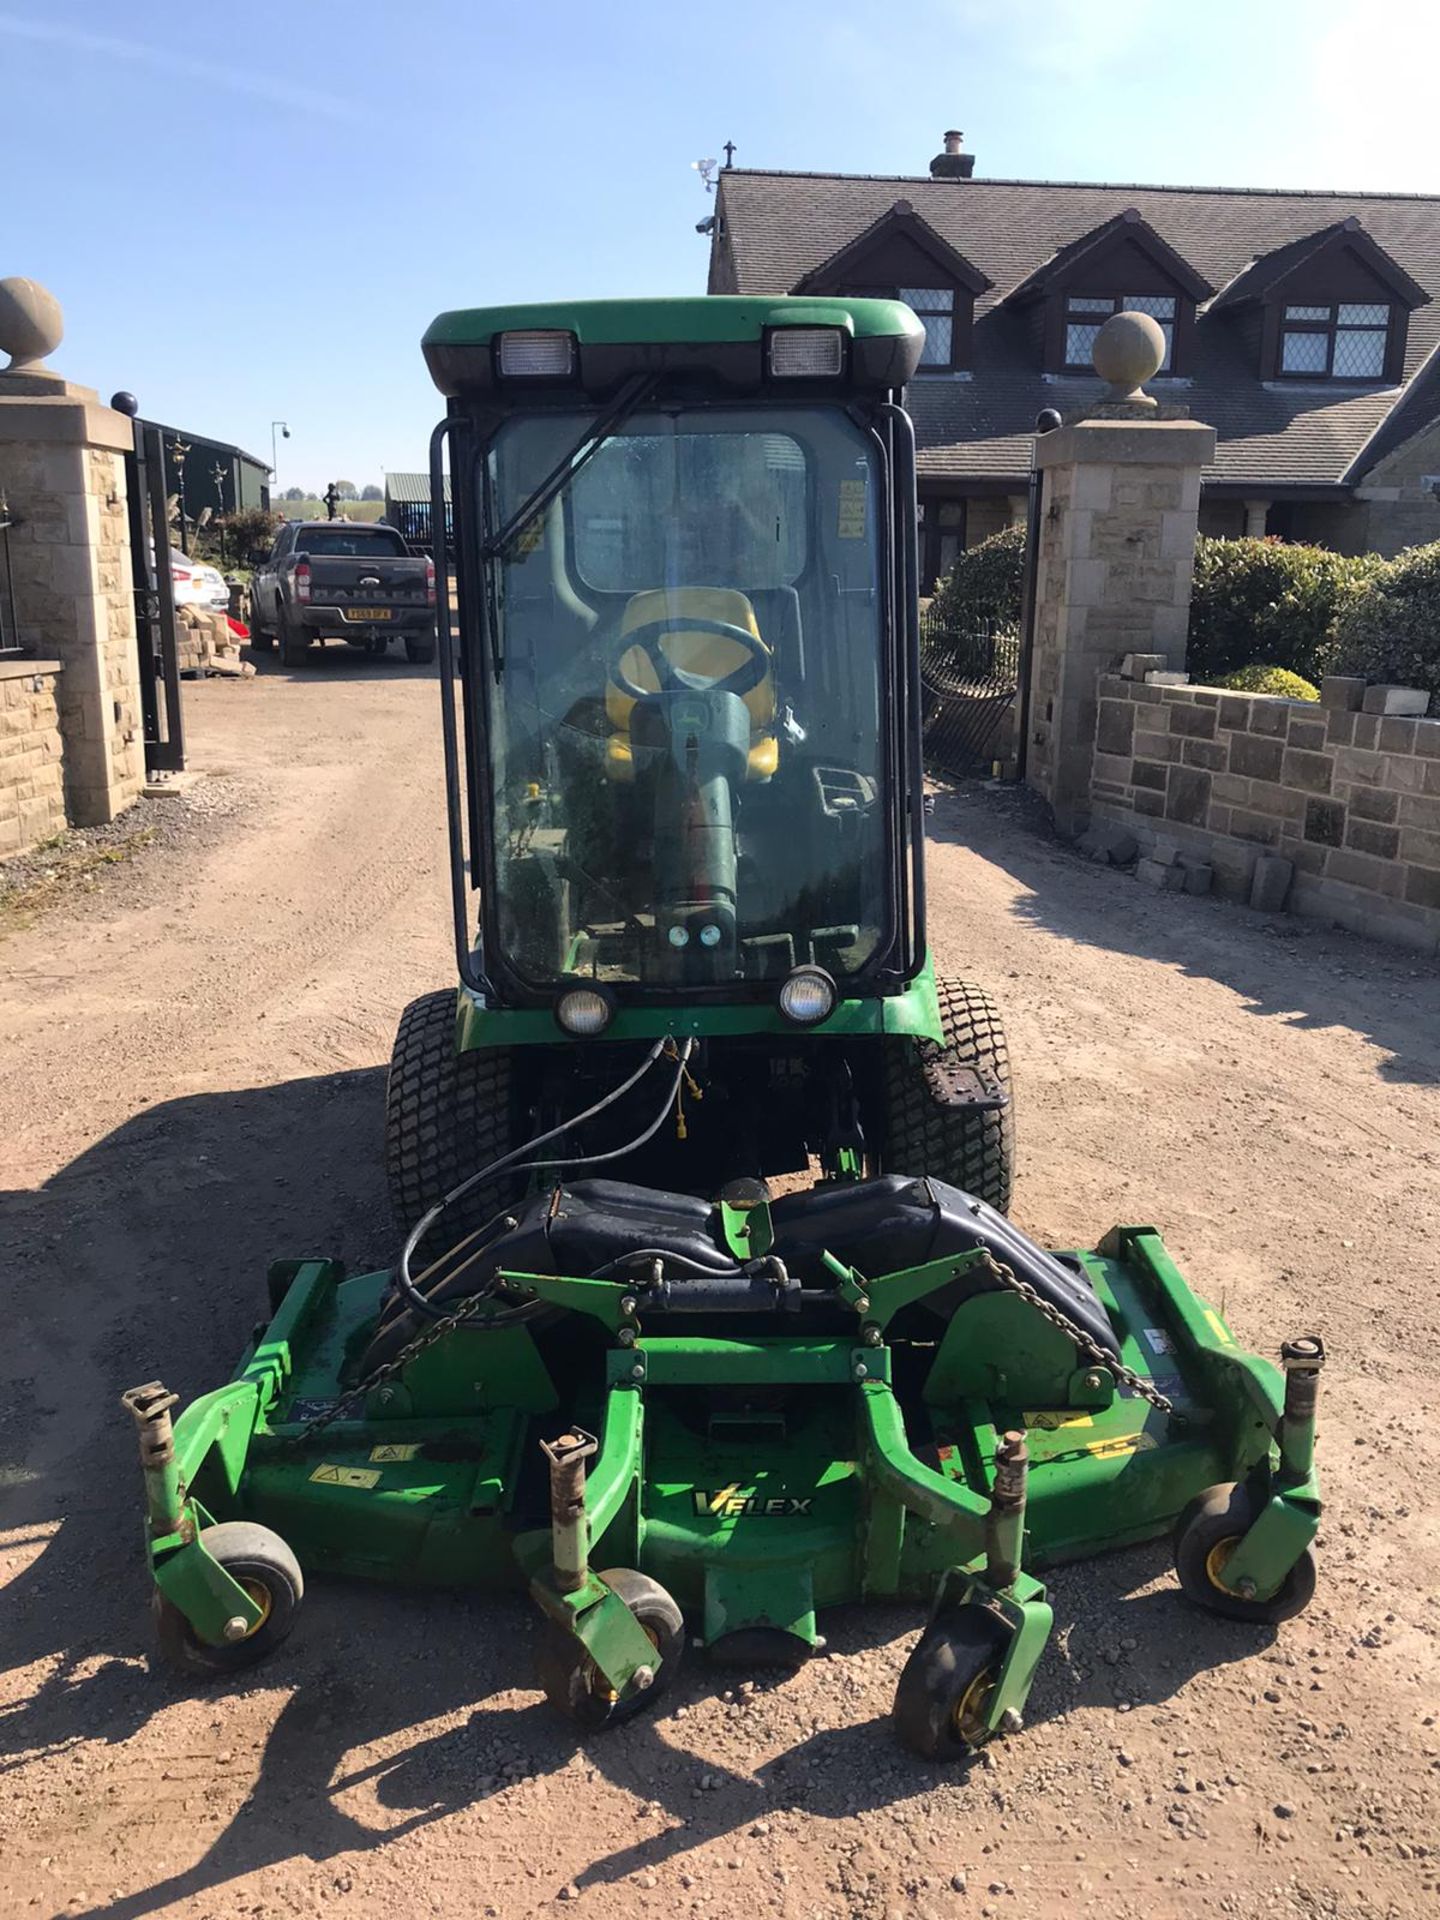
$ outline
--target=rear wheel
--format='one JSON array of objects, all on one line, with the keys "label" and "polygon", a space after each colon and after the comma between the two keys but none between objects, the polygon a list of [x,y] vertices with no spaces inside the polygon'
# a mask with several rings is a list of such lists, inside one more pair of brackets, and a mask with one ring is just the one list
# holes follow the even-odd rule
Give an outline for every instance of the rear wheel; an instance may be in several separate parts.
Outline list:
[{"label": "rear wheel", "polygon": [[304,629],[295,629],[287,617],[282,604],[277,602],[275,618],[275,631],[283,664],[290,668],[297,668],[307,664],[310,652],[310,637]]},{"label": "rear wheel", "polygon": [[958,1103],[946,1070],[968,1067],[1008,1095],[1010,1091],[1009,1055],[1001,1015],[987,991],[972,982],[937,982],[944,1046],[925,1040],[901,1039],[891,1043],[885,1079],[886,1136],[882,1157],[887,1172],[933,1176],[960,1187],[1003,1213],[1009,1209],[1013,1183],[1014,1149],[1013,1101],[992,1112]]},{"label": "rear wheel", "polygon": [[249,627],[251,648],[258,650],[270,650],[274,648],[275,638],[273,632],[267,631],[261,625],[258,600],[252,597]]},{"label": "rear wheel", "polygon": [[[438,1201],[485,1165],[507,1153],[513,1144],[511,1063],[508,1049],[456,1051],[456,994],[445,989],[416,999],[402,1014],[392,1055],[386,1094],[386,1168],[392,1206],[399,1226],[406,1232]],[[492,1219],[515,1193],[515,1178],[503,1174],[472,1189],[448,1211],[439,1229],[444,1247]]]}]

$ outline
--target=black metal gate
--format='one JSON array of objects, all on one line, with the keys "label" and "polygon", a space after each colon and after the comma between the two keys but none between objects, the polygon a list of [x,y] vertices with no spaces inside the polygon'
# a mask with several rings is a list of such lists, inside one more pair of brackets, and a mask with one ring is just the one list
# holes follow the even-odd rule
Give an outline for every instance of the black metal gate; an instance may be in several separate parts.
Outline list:
[{"label": "black metal gate", "polygon": [[164,449],[159,428],[136,420],[137,402],[132,394],[117,393],[111,405],[132,419],[133,447],[124,457],[139,662],[139,677],[147,777],[184,768],[185,762],[176,622],[165,489]]},{"label": "black metal gate", "polygon": [[990,771],[993,744],[1015,701],[1019,685],[1020,636],[1012,630],[959,633],[947,628],[927,610],[921,617],[921,671],[924,754],[927,767],[950,776]]}]

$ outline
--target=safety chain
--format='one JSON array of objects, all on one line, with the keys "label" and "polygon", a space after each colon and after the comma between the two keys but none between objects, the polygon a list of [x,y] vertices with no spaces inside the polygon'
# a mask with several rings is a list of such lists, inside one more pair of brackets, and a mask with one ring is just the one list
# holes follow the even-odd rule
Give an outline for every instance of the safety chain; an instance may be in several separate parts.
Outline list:
[{"label": "safety chain", "polygon": [[301,1449],[314,1437],[345,1417],[353,1406],[398,1374],[423,1351],[462,1324],[471,1309],[490,1296],[488,1290],[464,1298],[450,1313],[430,1324],[386,1362],[345,1392],[323,1412],[309,1420],[294,1434],[286,1437],[286,1448]]},{"label": "safety chain", "polygon": [[1177,1420],[1181,1420],[1172,1402],[1145,1379],[1104,1349],[1081,1327],[1051,1303],[1042,1299],[1032,1284],[1018,1277],[1011,1266],[997,1260],[987,1251],[985,1269],[1005,1287],[1019,1296],[1043,1318],[1073,1342],[1085,1360],[1108,1369],[1119,1383],[1129,1388],[1158,1411]]}]

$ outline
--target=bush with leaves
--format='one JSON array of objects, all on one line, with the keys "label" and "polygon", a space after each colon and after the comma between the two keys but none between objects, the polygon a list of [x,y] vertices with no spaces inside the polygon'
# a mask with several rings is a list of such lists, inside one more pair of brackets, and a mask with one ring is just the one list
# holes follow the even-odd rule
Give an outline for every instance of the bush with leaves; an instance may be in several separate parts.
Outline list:
[{"label": "bush with leaves", "polygon": [[224,516],[214,523],[226,563],[240,567],[252,567],[270,551],[281,516],[260,508],[246,508]]},{"label": "bush with leaves", "polygon": [[1308,680],[1284,668],[1265,665],[1251,665],[1220,678],[1215,684],[1221,687],[1238,691],[1279,696],[1293,700],[1319,702],[1319,690]]},{"label": "bush with leaves", "polygon": [[1419,688],[1440,696],[1440,546],[1440,542],[1407,550],[1378,568],[1364,593],[1351,600],[1338,622],[1334,670],[1377,683]]},{"label": "bush with leaves", "polygon": [[1201,536],[1197,541],[1186,663],[1192,680],[1212,684],[1238,669],[1257,663],[1269,663],[1315,681],[1328,670],[1334,652],[1336,620],[1381,564],[1374,556],[1345,556],[1320,547],[1287,544],[1272,538],[1217,539]]},{"label": "bush with leaves", "polygon": [[956,635],[1019,631],[1024,565],[1025,527],[1013,526],[991,536],[959,554],[951,570],[940,583],[929,609],[933,623]]}]

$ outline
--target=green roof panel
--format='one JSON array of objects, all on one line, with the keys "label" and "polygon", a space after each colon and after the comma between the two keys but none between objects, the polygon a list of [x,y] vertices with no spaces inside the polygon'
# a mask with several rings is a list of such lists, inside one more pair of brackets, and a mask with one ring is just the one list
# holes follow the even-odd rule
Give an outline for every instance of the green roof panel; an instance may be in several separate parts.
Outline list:
[{"label": "green roof panel", "polygon": [[901,387],[918,361],[925,334],[908,306],[889,299],[769,296],[708,295],[686,297],[527,303],[456,310],[439,315],[424,334],[422,346],[435,383],[449,396],[475,389],[494,391],[492,346],[497,336],[510,331],[551,330],[573,333],[578,344],[583,386],[606,387],[630,372],[645,370],[695,373],[712,367],[730,384],[758,387],[763,382],[762,347],[767,331],[788,326],[837,327],[851,338],[850,379],[856,385]]}]

